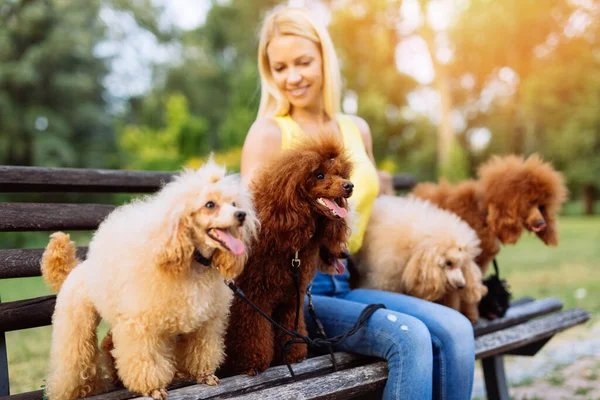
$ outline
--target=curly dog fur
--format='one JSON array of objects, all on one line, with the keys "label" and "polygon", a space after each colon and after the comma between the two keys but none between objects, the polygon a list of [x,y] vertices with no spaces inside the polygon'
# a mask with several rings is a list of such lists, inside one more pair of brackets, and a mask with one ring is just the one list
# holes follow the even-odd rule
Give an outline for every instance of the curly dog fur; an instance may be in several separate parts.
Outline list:
[{"label": "curly dog fur", "polygon": [[[102,389],[101,352],[97,345],[96,328],[101,318],[109,324],[112,331],[103,347],[111,350],[115,370],[108,364],[108,373],[117,376],[129,390],[157,398],[166,398],[166,388],[177,371],[197,381],[212,384],[219,383],[213,373],[225,357],[223,341],[232,294],[222,280],[239,276],[247,259],[246,246],[256,234],[257,222],[249,192],[232,176],[225,176],[225,170],[211,161],[197,171],[185,171],[156,194],[118,208],[103,221],[90,243],[87,259],[81,262],[75,258],[75,247],[66,234],[59,232],[53,234],[43,256],[41,266],[44,278],[53,289],[59,290],[53,320],[53,330],[47,391],[50,400],[72,399],[95,393]],[[194,250],[213,261],[209,268],[193,261]]]},{"label": "curly dog fur", "polygon": [[[490,261],[499,253],[501,244],[515,244],[524,230],[533,232],[547,245],[555,247],[558,243],[558,234],[556,224],[556,215],[568,195],[563,176],[540,158],[536,153],[527,158],[511,155],[502,157],[494,156],[477,170],[478,180],[469,180],[453,186],[442,180],[438,185],[431,183],[418,184],[411,192],[417,197],[428,200],[442,208],[453,212],[463,219],[476,231],[481,243],[482,252],[475,261],[485,275]],[[460,303],[460,310],[472,320],[479,318],[476,305],[465,304],[455,299],[446,299],[447,303],[456,304]]]},{"label": "curly dog fur", "polygon": [[403,293],[430,301],[441,302],[448,293],[455,293],[462,301],[472,304],[479,302],[486,289],[481,283],[481,272],[474,261],[481,251],[479,247],[480,241],[471,227],[456,215],[420,199],[389,196],[380,196],[375,202],[362,247],[356,256],[358,270],[361,276],[360,287]]},{"label": "curly dog fur", "polygon": [[[346,218],[347,198],[351,195],[353,186],[349,179],[351,164],[341,144],[333,138],[322,137],[299,144],[296,148],[285,151],[261,170],[251,185],[256,209],[261,225],[261,231],[243,273],[236,281],[249,299],[287,329],[293,330],[298,317],[298,331],[307,335],[303,314],[304,292],[321,264],[330,274],[333,266],[320,260],[319,253],[323,254],[324,261],[335,260],[347,252],[346,245],[349,234]],[[283,363],[281,346],[289,337],[277,337],[272,325],[241,299],[236,297],[231,307],[231,323],[226,336],[226,373],[244,373],[254,375],[265,370],[272,364]],[[300,312],[296,317],[297,298],[291,261],[297,250],[301,264],[299,268]],[[298,362],[306,358],[307,350],[302,344],[292,348],[288,355],[291,362]]]}]

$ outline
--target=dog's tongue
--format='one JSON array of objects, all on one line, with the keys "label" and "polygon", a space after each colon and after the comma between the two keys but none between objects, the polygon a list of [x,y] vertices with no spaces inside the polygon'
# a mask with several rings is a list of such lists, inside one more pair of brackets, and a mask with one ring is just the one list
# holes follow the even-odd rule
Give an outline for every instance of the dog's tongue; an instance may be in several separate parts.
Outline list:
[{"label": "dog's tongue", "polygon": [[334,211],[339,217],[344,218],[345,218],[347,214],[347,210],[339,206],[336,202],[326,198],[322,198],[322,199],[328,208]]},{"label": "dog's tongue", "polygon": [[341,275],[342,274],[344,273],[345,269],[345,267],[343,263],[337,258],[335,258],[333,264],[334,268],[335,267],[337,274]]},{"label": "dog's tongue", "polygon": [[547,225],[545,224],[543,224],[537,227],[532,227],[531,229],[536,233],[543,232],[541,231],[545,230]]},{"label": "dog's tongue", "polygon": [[214,229],[218,237],[223,243],[232,253],[236,255],[240,255],[244,254],[245,250],[245,245],[241,240],[234,237],[226,231],[219,229]]}]

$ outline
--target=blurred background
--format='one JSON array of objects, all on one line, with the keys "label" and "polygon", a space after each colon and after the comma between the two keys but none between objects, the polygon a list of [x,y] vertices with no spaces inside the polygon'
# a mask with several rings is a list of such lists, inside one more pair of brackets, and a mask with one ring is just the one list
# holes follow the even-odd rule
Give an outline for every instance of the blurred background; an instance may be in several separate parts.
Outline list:
[{"label": "blurred background", "polygon": [[[328,27],[340,58],[344,85],[343,111],[363,117],[371,126],[376,160],[381,170],[412,173],[420,180],[436,180],[442,175],[455,182],[473,176],[479,164],[495,154],[538,152],[566,175],[571,197],[560,220],[561,245],[551,250],[529,236],[500,254],[500,266],[516,295],[559,296],[567,307],[582,306],[596,315],[590,324],[559,346],[564,352],[533,367],[507,367],[515,395],[531,396],[529,391],[541,382],[555,392],[568,386],[566,398],[584,398],[600,388],[600,326],[595,322],[600,311],[600,223],[598,201],[600,177],[600,0],[591,0],[155,0],[0,0],[0,164],[60,167],[168,170],[199,166],[211,151],[232,170],[238,169],[242,143],[256,115],[260,93],[256,56],[259,26],[266,12],[283,5],[308,6]],[[46,328],[31,331],[29,345],[8,335],[12,393],[40,388],[47,355]],[[0,280],[0,294],[5,302],[46,293],[38,277],[24,284]],[[48,235],[1,234],[0,248],[43,247]],[[589,363],[573,373],[584,377],[571,388],[564,366],[583,357]],[[106,202],[120,202],[124,199],[110,196]],[[480,382],[474,397],[482,395]]]}]

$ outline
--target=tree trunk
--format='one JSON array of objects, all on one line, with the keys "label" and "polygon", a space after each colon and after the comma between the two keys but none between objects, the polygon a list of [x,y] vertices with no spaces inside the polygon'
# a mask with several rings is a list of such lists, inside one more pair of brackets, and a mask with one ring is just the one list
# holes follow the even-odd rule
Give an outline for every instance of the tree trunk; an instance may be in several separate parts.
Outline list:
[{"label": "tree trunk", "polygon": [[[445,171],[448,169],[450,160],[449,154],[450,146],[454,136],[454,129],[452,123],[451,113],[452,109],[452,97],[447,67],[443,64],[434,61],[435,79],[436,87],[440,97],[440,122],[438,126],[438,171]],[[432,57],[435,57],[435,53],[432,53]]]},{"label": "tree trunk", "polygon": [[[443,176],[444,171],[448,171],[450,160],[450,148],[454,135],[454,130],[451,117],[452,105],[452,93],[450,85],[450,79],[447,66],[438,60],[436,55],[437,51],[435,40],[436,33],[428,24],[424,23],[419,30],[419,34],[424,40],[428,48],[434,72],[434,83],[440,98],[440,121],[437,130],[437,137],[438,141],[437,152],[437,168],[439,176]],[[422,9],[426,11],[426,2],[421,2]]]},{"label": "tree trunk", "polygon": [[595,215],[595,209],[596,195],[597,191],[595,185],[588,184],[583,187],[583,192],[585,208],[585,215]]}]

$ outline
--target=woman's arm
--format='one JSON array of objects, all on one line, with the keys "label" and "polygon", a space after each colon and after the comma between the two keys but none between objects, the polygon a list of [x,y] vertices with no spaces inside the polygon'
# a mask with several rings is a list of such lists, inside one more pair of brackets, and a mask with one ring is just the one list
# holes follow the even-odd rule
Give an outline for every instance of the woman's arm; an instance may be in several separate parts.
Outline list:
[{"label": "woman's arm", "polygon": [[282,139],[281,132],[276,122],[269,118],[255,120],[247,135],[243,146],[241,160],[241,176],[244,183],[249,184],[254,177],[257,170],[281,152]]},{"label": "woman's arm", "polygon": [[[365,148],[367,154],[375,166],[376,166],[373,153],[372,144],[372,138],[369,126],[365,120],[357,116],[350,116],[351,118],[358,128],[361,134]],[[392,195],[396,194],[393,188],[393,180],[391,174],[386,171],[377,170],[379,178],[379,185],[380,189],[379,194]]]}]

